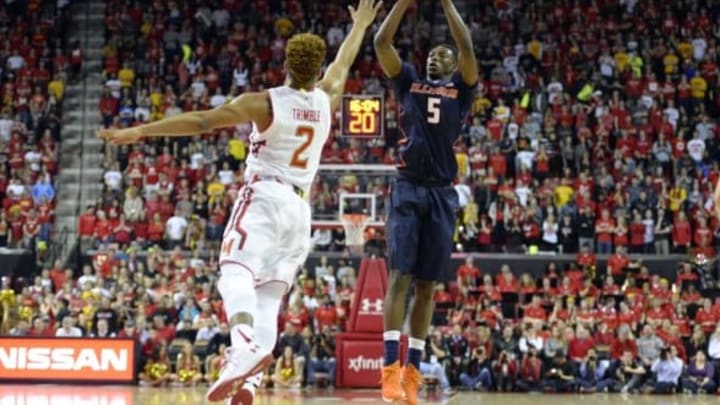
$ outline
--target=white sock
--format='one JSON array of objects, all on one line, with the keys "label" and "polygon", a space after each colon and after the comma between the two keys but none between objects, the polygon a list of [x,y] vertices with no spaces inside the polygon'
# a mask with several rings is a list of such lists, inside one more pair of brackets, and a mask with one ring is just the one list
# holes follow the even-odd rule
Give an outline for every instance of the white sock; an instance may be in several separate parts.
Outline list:
[{"label": "white sock", "polygon": [[409,337],[408,342],[409,349],[414,349],[424,351],[426,346],[426,344],[425,340],[411,337]]},{"label": "white sock", "polygon": [[383,334],[383,340],[386,341],[399,341],[402,335],[401,331],[397,330],[391,330],[389,331],[385,331]]},{"label": "white sock", "polygon": [[[240,313],[246,313],[254,315],[257,304],[257,295],[255,289],[255,282],[253,274],[245,268],[239,265],[231,264],[221,266],[221,275],[218,281],[218,289],[223,299],[223,302],[228,319],[232,319],[233,316]],[[237,346],[241,344],[246,344],[243,335],[248,338],[253,339],[255,334],[253,328],[248,325],[241,324],[239,325],[234,325],[231,330],[231,338],[232,346]]]},{"label": "white sock", "polygon": [[273,351],[276,344],[278,333],[278,317],[279,311],[286,288],[285,284],[277,283],[268,283],[257,288],[257,307],[254,313],[256,341],[262,348],[268,351]]}]

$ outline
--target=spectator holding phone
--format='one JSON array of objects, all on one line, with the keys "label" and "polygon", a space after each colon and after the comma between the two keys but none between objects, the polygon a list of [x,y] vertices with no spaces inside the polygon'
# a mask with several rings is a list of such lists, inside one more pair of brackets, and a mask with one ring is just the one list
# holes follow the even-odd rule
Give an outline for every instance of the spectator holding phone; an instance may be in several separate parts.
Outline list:
[{"label": "spectator holding phone", "polygon": [[544,388],[556,393],[561,393],[574,392],[577,386],[576,371],[574,364],[568,361],[566,354],[558,353],[553,358],[548,370],[545,374],[542,384]]},{"label": "spectator holding phone", "polygon": [[654,378],[644,387],[643,392],[657,394],[671,394],[677,392],[684,365],[682,361],[677,355],[677,349],[673,346],[661,349],[659,358],[655,360],[651,368]]},{"label": "spectator holding phone", "polygon": [[645,368],[635,360],[633,352],[630,350],[624,350],[622,354],[619,362],[611,373],[613,381],[613,391],[622,393],[637,392],[645,378],[646,372]]},{"label": "spectator holding phone", "polygon": [[480,391],[486,391],[491,389],[493,385],[493,381],[490,360],[487,355],[484,347],[480,346],[473,350],[470,360],[465,368],[465,371],[461,373],[459,377],[461,382],[464,387]]},{"label": "spectator holding phone", "polygon": [[612,384],[612,379],[605,377],[609,366],[609,361],[599,359],[595,349],[589,349],[585,358],[580,362],[578,371],[579,376],[578,381],[580,393],[607,392]]},{"label": "spectator holding phone", "polygon": [[544,365],[538,355],[538,349],[533,345],[529,343],[526,353],[521,361],[517,383],[518,390],[522,392],[531,392],[540,391]]}]

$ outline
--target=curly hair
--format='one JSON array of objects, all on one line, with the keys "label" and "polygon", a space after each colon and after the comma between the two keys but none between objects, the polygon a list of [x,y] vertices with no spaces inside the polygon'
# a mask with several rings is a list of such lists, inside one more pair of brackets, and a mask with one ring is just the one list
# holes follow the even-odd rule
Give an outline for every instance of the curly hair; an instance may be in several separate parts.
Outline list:
[{"label": "curly hair", "polygon": [[288,40],[286,47],[286,61],[289,75],[293,81],[304,84],[316,80],[319,73],[325,60],[327,49],[325,41],[320,37],[314,34],[305,33],[295,35]]}]

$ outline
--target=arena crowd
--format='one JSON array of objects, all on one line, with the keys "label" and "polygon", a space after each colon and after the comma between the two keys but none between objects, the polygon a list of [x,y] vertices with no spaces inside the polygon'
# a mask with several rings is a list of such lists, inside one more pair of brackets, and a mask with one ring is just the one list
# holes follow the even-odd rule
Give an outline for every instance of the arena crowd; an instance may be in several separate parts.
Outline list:
[{"label": "arena crowd", "polygon": [[[714,287],[692,265],[683,263],[674,279],[663,279],[634,254],[688,254],[713,259],[720,241],[712,193],[720,174],[718,132],[718,7],[714,2],[693,0],[675,2],[594,0],[585,2],[491,2],[469,8],[472,33],[480,62],[482,78],[470,116],[456,148],[459,173],[456,186],[462,206],[457,232],[458,251],[523,253],[537,250],[574,255],[578,264],[561,269],[549,258],[542,277],[515,273],[508,265],[497,275],[486,274],[471,258],[457,270],[457,280],[437,286],[435,316],[422,368],[428,382],[448,391],[457,388],[500,391],[716,393],[720,363],[720,304],[714,300]],[[79,217],[79,236],[93,260],[80,271],[58,263],[12,294],[3,290],[3,304],[19,311],[9,331],[13,335],[118,336],[138,338],[142,347],[141,381],[149,385],[194,384],[215,379],[228,338],[227,323],[216,289],[217,251],[229,209],[243,182],[243,162],[252,149],[249,124],[189,139],[167,139],[130,147],[105,147],[103,196]],[[131,0],[108,1],[103,58],[105,89],[98,108],[105,126],[125,127],[190,110],[215,107],[245,91],[256,91],[281,84],[284,43],[295,32],[312,31],[325,36],[332,56],[345,34],[349,18],[341,5],[302,1],[218,1],[196,6],[183,2],[155,1],[149,8]],[[334,334],[343,330],[355,288],[356,266],[350,261],[331,262],[324,258],[316,267],[302,269],[280,320],[282,333],[276,352],[280,360],[266,383],[279,387],[311,386],[334,379]],[[393,164],[397,135],[396,101],[377,64],[368,39],[345,90],[349,93],[384,94],[386,138],[365,143],[342,137],[337,123],[322,161],[337,164],[372,163]],[[60,140],[52,130],[37,131],[32,97],[24,111],[15,101],[2,105],[15,119],[6,141],[9,159],[0,165],[7,172],[0,231],[12,224],[11,191],[50,179],[45,142]],[[403,58],[423,69],[425,53],[433,42],[434,1],[420,1],[403,23],[397,44]],[[389,182],[347,184],[318,177],[311,200],[315,211],[335,212],[341,188],[385,196]],[[41,163],[20,163],[26,139],[34,139]],[[41,239],[23,231],[5,242],[16,245]],[[28,24],[6,40],[34,41]],[[72,48],[34,50],[57,58]],[[343,251],[340,235],[322,249]],[[608,266],[598,267],[596,255],[609,255]],[[47,83],[35,81],[39,93],[52,92]],[[16,81],[7,74],[5,70],[3,90]],[[4,67],[19,59],[8,53]]]}]

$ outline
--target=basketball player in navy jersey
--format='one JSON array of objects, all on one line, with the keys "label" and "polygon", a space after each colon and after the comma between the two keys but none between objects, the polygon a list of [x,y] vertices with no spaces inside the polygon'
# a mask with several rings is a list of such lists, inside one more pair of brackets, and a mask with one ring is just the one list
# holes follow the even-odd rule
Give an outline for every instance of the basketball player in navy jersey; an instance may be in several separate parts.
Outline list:
[{"label": "basketball player in navy jersey", "polygon": [[[474,93],[478,80],[478,68],[469,29],[465,24],[451,0],[440,0],[458,51],[444,45],[434,47],[429,53],[426,64],[426,77],[421,77],[412,65],[402,62],[392,42],[405,13],[412,0],[398,0],[375,36],[374,46],[379,62],[387,77],[393,82],[398,99],[401,137],[398,147],[398,175],[393,184],[390,199],[390,210],[386,229],[390,269],[389,286],[384,305],[384,328],[385,366],[382,371],[382,395],[386,402],[403,401],[411,405],[417,404],[418,389],[422,380],[419,369],[433,310],[432,298],[436,282],[450,279],[450,260],[458,201],[458,197],[452,185],[457,173],[457,165],[453,148],[474,98]],[[405,315],[405,303],[410,285],[414,285],[414,299],[409,309],[409,349],[405,367],[400,366],[399,343]]]}]

